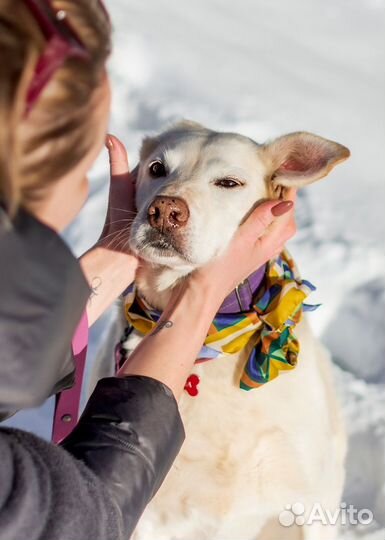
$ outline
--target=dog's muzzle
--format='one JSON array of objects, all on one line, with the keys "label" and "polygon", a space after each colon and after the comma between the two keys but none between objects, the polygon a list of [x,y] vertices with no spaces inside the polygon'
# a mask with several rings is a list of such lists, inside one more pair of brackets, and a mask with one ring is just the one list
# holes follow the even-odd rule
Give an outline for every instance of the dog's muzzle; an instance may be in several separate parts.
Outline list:
[{"label": "dog's muzzle", "polygon": [[148,221],[151,227],[161,233],[172,233],[186,226],[188,222],[190,214],[187,204],[183,199],[177,197],[161,196],[157,196],[152,202],[148,208],[147,215]]}]

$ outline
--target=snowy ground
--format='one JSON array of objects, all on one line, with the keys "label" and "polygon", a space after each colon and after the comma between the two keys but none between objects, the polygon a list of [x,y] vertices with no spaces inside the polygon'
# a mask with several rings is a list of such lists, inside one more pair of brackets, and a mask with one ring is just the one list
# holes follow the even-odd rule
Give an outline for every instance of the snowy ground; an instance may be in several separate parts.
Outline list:
[{"label": "snowy ground", "polygon": [[[385,311],[384,243],[385,221],[383,210],[385,200],[382,156],[384,151],[384,0],[195,0],[130,0],[108,0],[115,28],[115,51],[110,63],[114,95],[111,130],[125,141],[134,165],[140,140],[144,134],[160,129],[174,119],[188,117],[215,129],[238,131],[259,141],[290,131],[307,130],[339,141],[351,149],[352,157],[326,180],[310,187],[300,195],[298,214],[300,232],[290,246],[303,275],[319,288],[312,298],[324,306],[310,316],[315,331],[331,349],[335,362],[335,374],[350,437],[344,500],[360,508],[369,508],[374,512],[375,522],[370,526],[348,528],[343,539],[383,540],[385,523],[385,371],[384,315]],[[106,200],[106,158],[103,154],[94,170],[91,197],[76,225],[68,231],[67,237],[77,253],[84,251],[100,233]],[[47,436],[49,429],[48,417],[52,402],[43,409],[21,416],[13,421]],[[90,362],[106,331],[107,317],[98,323],[92,334]]]}]

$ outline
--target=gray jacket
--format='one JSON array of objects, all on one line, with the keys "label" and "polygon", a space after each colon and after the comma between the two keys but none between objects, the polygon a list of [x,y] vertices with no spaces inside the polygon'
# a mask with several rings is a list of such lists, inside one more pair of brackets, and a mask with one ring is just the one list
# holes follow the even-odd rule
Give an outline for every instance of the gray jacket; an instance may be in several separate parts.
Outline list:
[{"label": "gray jacket", "polygon": [[[184,439],[184,432],[176,401],[171,391],[160,382],[148,377],[131,376],[124,378],[108,378],[99,382],[75,430],[59,447],[48,443],[29,433],[9,428],[0,428],[0,540],[116,540],[129,538],[147,504],[159,487],[172,464]],[[73,361],[69,352],[71,339],[90,293],[77,261],[56,233],[22,211],[11,224],[0,209],[0,415],[3,419],[21,408],[38,404],[51,394],[69,386],[73,380]]]}]

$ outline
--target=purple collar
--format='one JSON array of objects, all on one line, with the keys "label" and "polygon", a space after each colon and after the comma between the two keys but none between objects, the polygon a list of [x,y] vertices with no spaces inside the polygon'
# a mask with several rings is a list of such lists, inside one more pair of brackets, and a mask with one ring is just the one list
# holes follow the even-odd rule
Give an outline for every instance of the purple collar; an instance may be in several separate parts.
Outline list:
[{"label": "purple collar", "polygon": [[265,274],[266,265],[263,265],[235,288],[225,299],[217,313],[224,314],[239,313],[244,311],[248,311],[251,309],[253,302],[253,297],[261,284]]}]

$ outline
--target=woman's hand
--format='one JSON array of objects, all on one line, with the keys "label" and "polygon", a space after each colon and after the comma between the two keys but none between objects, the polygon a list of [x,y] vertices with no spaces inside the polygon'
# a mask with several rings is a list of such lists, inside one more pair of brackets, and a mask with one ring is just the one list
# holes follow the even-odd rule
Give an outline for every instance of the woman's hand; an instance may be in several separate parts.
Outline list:
[{"label": "woman's hand", "polygon": [[91,289],[91,293],[87,308],[89,325],[93,324],[127,287],[134,279],[138,262],[136,257],[130,252],[128,245],[131,224],[135,216],[134,193],[134,175],[129,172],[127,155],[124,145],[115,136],[107,135],[106,144],[109,154],[111,179],[107,214],[102,234],[96,245],[83,255],[80,261],[84,273]]},{"label": "woman's hand", "polygon": [[98,242],[99,245],[113,251],[124,252],[129,252],[128,242],[131,225],[136,215],[135,204],[135,170],[132,174],[129,170],[127,154],[124,144],[116,137],[109,134],[106,138],[106,145],[109,155],[111,179],[107,215],[101,236]]},{"label": "woman's hand", "polygon": [[286,201],[267,201],[258,206],[238,229],[225,253],[194,273],[191,278],[199,283],[206,290],[214,293],[221,301],[240,283],[256,270],[276,255],[283,249],[284,245],[296,232],[296,227],[294,217],[294,204],[297,192],[292,188],[288,192]]}]

